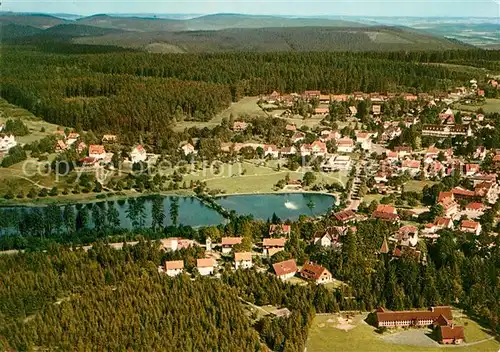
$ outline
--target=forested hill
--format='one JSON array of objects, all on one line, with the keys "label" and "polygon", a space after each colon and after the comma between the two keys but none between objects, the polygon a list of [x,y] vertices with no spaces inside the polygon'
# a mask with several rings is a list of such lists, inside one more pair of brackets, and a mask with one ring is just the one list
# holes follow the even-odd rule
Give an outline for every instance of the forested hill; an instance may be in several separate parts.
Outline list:
[{"label": "forested hill", "polygon": [[470,47],[460,42],[403,27],[369,26],[347,21],[317,18],[288,18],[269,16],[255,16],[231,14],[223,14],[204,16],[185,20],[160,18],[122,17],[103,15],[90,16],[70,21],[47,15],[30,15],[0,14],[0,25],[8,27],[1,38],[5,42],[25,42],[34,43],[38,40],[73,41],[84,44],[110,45],[162,53],[251,51],[253,52],[288,51],[346,51],[443,50],[464,49]]},{"label": "forested hill", "polygon": [[363,28],[355,27],[290,27],[288,28],[236,28],[214,31],[151,32],[138,34],[134,32],[127,32],[96,37],[77,38],[76,43],[90,44],[111,45],[144,49],[148,51],[165,52],[222,52],[243,51],[260,52],[283,51],[355,51],[436,50],[463,49],[469,46],[459,42],[403,28],[389,27],[367,27]]}]

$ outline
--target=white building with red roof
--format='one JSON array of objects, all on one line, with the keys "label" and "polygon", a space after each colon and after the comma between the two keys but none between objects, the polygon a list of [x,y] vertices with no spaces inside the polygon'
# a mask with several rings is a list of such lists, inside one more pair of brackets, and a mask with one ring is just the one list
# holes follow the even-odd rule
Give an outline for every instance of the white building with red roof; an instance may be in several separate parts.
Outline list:
[{"label": "white building with red roof", "polygon": [[222,240],[221,245],[222,249],[222,253],[226,254],[230,253],[235,245],[243,243],[242,242],[243,238],[241,237],[223,237]]},{"label": "white building with red roof", "polygon": [[478,222],[470,220],[463,220],[460,225],[460,231],[471,233],[476,234],[474,235],[479,235],[481,231],[481,224]]},{"label": "white building with red roof", "polygon": [[137,163],[146,161],[147,157],[147,154],[145,149],[142,145],[138,145],[132,150],[131,155],[130,153],[132,163]]},{"label": "white building with red roof", "polygon": [[174,277],[182,273],[184,269],[184,264],[183,260],[175,260],[173,261],[166,261],[164,265],[164,271],[168,276],[173,277]]},{"label": "white building with red roof", "polygon": [[96,160],[104,160],[106,157],[106,153],[105,149],[103,145],[99,145],[91,144],[89,147],[89,152],[88,150],[89,155],[88,156]]},{"label": "white building with red roof", "polygon": [[214,273],[215,267],[215,260],[212,258],[203,258],[201,259],[197,259],[197,267],[198,271],[202,277],[203,276],[211,275]]},{"label": "white building with red roof", "polygon": [[234,254],[235,268],[236,270],[241,269],[247,269],[252,267],[253,266],[252,259],[252,253],[250,252],[238,252]]},{"label": "white building with red roof", "polygon": [[479,217],[482,216],[487,208],[483,203],[477,202],[471,202],[466,205],[464,210],[464,214],[469,218],[474,219]]},{"label": "white building with red roof", "polygon": [[282,280],[286,280],[291,278],[294,277],[298,270],[295,259],[291,259],[285,261],[273,264],[273,268],[276,275],[276,276]]},{"label": "white building with red roof", "polygon": [[284,250],[286,242],[286,238],[265,238],[263,241],[263,251],[264,255],[266,255],[270,257],[279,252]]},{"label": "white building with red roof", "polygon": [[352,153],[354,149],[354,141],[350,138],[341,138],[336,141],[337,149],[338,152],[348,153]]}]

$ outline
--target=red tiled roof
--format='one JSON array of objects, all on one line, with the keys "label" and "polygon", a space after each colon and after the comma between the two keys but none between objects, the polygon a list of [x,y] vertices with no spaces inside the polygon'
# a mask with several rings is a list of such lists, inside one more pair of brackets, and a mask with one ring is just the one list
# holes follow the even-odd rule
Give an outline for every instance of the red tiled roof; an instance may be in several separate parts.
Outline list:
[{"label": "red tiled roof", "polygon": [[355,219],[356,216],[353,210],[349,209],[350,210],[346,210],[335,213],[333,215],[336,219],[337,220],[342,222],[347,221],[354,219]]},{"label": "red tiled roof", "polygon": [[105,149],[103,145],[90,145],[89,148],[89,154],[105,154]]},{"label": "red tiled roof", "polygon": [[375,219],[385,220],[394,221],[399,220],[399,216],[396,214],[389,213],[376,211],[372,213],[372,218]]},{"label": "red tiled roof", "polygon": [[235,261],[251,261],[252,259],[252,253],[250,252],[238,252],[234,254],[234,257]]},{"label": "red tiled roof", "polygon": [[329,273],[327,269],[319,265],[310,263],[306,263],[303,267],[301,271],[301,275],[302,275],[309,279],[318,280],[325,271]]},{"label": "red tiled roof", "polygon": [[452,193],[455,195],[457,195],[469,197],[474,197],[476,192],[465,189],[457,187],[452,189]]},{"label": "red tiled roof", "polygon": [[440,335],[442,340],[457,340],[462,339],[460,340],[465,340],[464,333],[464,328],[461,326],[440,326]]},{"label": "red tiled roof", "polygon": [[377,206],[376,211],[379,212],[394,214],[396,213],[396,209],[393,206],[381,204]]},{"label": "red tiled roof", "polygon": [[378,322],[402,321],[423,320],[437,320],[441,314],[448,320],[453,320],[452,312],[450,307],[435,307],[430,310],[426,311],[391,311],[377,312],[376,314]]},{"label": "red tiled roof", "polygon": [[166,261],[165,264],[165,270],[183,269],[184,268],[184,264],[183,260],[180,260],[176,261]]},{"label": "red tiled roof", "polygon": [[271,224],[269,230],[269,234],[280,233],[290,233],[291,229],[291,225],[279,224]]},{"label": "red tiled roof", "polygon": [[475,210],[479,210],[484,208],[485,207],[484,204],[477,202],[471,202],[465,206],[466,209]]},{"label": "red tiled roof", "polygon": [[439,217],[435,219],[434,225],[438,226],[447,227],[450,223],[452,220],[451,218]]},{"label": "red tiled roof", "polygon": [[273,268],[277,276],[280,276],[288,274],[293,272],[297,272],[297,266],[295,260],[296,259],[290,259],[285,261],[273,264]]},{"label": "red tiled roof", "polygon": [[265,238],[263,241],[263,246],[266,247],[284,247],[286,242],[286,238]]},{"label": "red tiled roof", "polygon": [[204,258],[200,259],[197,259],[197,266],[198,268],[213,267],[214,265],[214,260],[211,258]]},{"label": "red tiled roof", "polygon": [[474,221],[468,220],[463,220],[461,224],[461,228],[474,229],[474,230],[478,228],[479,224],[479,223]]},{"label": "red tiled roof", "polygon": [[238,244],[240,244],[242,241],[242,237],[223,237],[222,240],[222,246],[232,246]]}]

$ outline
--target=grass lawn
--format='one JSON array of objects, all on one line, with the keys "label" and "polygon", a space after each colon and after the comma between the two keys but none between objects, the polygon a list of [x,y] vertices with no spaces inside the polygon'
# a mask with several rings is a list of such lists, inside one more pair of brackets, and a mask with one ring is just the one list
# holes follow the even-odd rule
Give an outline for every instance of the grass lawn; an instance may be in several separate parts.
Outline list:
[{"label": "grass lawn", "polygon": [[429,181],[426,180],[422,181],[411,180],[404,185],[404,190],[407,192],[414,192],[421,193],[424,187],[427,185],[431,186],[437,182]]},{"label": "grass lawn", "polygon": [[[37,117],[30,112],[24,109],[8,103],[6,100],[0,98],[0,124],[5,123],[9,119],[21,119],[26,124],[31,133],[25,136],[15,137],[19,144],[28,144],[34,141],[41,139],[50,134],[52,134],[56,131],[58,126],[44,121],[41,118]],[[45,130],[45,132],[41,132],[42,126]]]},{"label": "grass lawn", "polygon": [[363,197],[362,201],[369,205],[373,200],[376,200],[377,202],[381,202],[380,201],[384,196],[380,194],[368,194]]},{"label": "grass lawn", "polygon": [[469,111],[474,112],[481,108],[483,109],[485,113],[487,113],[500,112],[500,99],[488,99],[490,98],[486,99],[486,103],[482,105],[469,105],[461,104],[456,106],[456,108],[465,111]]},{"label": "grass lawn", "polygon": [[[313,321],[309,333],[307,345],[307,351],[314,352],[328,352],[332,351],[353,352],[363,351],[372,352],[380,351],[389,352],[434,352],[446,350],[438,345],[435,347],[423,347],[390,343],[383,340],[381,335],[374,332],[375,328],[363,322],[366,315],[354,317],[352,325],[356,326],[347,331],[336,328],[338,315],[317,315]],[[500,343],[494,340],[489,340],[475,345],[469,346],[452,347],[453,351],[468,351],[475,352],[486,351],[496,352],[500,347]],[[471,321],[471,325],[478,324]],[[466,329],[466,340],[468,335]]]},{"label": "grass lawn", "polygon": [[295,285],[300,285],[304,286],[308,284],[308,282],[300,277],[295,276],[285,281],[288,283]]},{"label": "grass lawn", "polygon": [[175,131],[182,131],[186,128],[194,127],[201,128],[207,127],[212,128],[221,123],[222,119],[227,117],[228,121],[231,114],[233,114],[235,120],[246,115],[253,117],[265,117],[269,116],[257,105],[259,98],[257,97],[245,97],[236,103],[232,103],[230,107],[220,113],[211,120],[207,122],[189,121],[178,122],[174,128]]}]

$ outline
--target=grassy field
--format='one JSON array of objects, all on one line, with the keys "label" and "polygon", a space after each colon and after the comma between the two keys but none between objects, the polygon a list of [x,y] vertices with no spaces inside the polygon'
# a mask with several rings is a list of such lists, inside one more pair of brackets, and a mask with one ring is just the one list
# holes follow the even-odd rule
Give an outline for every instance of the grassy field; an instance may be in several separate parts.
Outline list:
[{"label": "grassy field", "polygon": [[421,181],[411,180],[405,184],[404,187],[405,192],[414,192],[421,193],[423,189],[426,185],[431,186],[437,182],[429,181],[425,181],[427,180]]},{"label": "grassy field", "polygon": [[[15,139],[21,144],[28,144],[33,142],[33,141],[41,139],[50,134],[52,134],[56,131],[58,126],[44,121],[40,118],[37,117],[30,112],[24,109],[8,103],[6,100],[0,98],[0,124],[5,123],[9,119],[21,119],[26,124],[30,131],[29,135],[18,137]],[[41,132],[43,126],[46,132]]]},{"label": "grassy field", "polygon": [[[434,352],[446,350],[447,349],[436,344],[435,347],[423,347],[408,345],[397,344],[384,341],[383,336],[374,332],[375,328],[367,324],[363,320],[367,315],[358,316],[354,317],[350,327],[346,330],[338,328],[338,314],[334,315],[319,315],[315,317],[309,332],[307,347],[308,352],[328,352],[332,351],[353,352],[363,351],[370,352],[382,351],[387,352]],[[500,347],[500,343],[494,340],[488,340],[477,344],[464,346],[456,346],[452,347],[453,351],[490,352],[497,352]],[[481,327],[474,321],[468,320],[468,324],[465,331],[465,337],[471,336],[470,342],[479,341],[489,337],[489,335],[481,331]]]},{"label": "grassy field", "polygon": [[233,104],[228,108],[219,114],[211,120],[207,122],[188,121],[178,122],[174,128],[175,131],[182,131],[186,128],[194,127],[201,128],[207,127],[212,128],[220,124],[223,118],[227,118],[229,120],[230,115],[233,114],[235,120],[242,117],[246,116],[253,117],[264,117],[268,116],[257,104],[259,97],[244,97],[239,101]]},{"label": "grassy field", "polygon": [[[192,180],[201,180],[205,181],[209,189],[219,189],[224,190],[226,194],[245,193],[253,193],[272,192],[275,184],[280,180],[285,178],[288,173],[291,180],[301,180],[305,173],[300,170],[294,172],[282,167],[278,172],[275,167],[276,161],[270,162],[266,162],[266,166],[257,166],[252,162],[238,163],[231,165],[227,164],[223,164],[219,175],[214,170],[206,169],[183,177],[188,183]],[[346,182],[347,178],[345,171],[335,173],[316,173],[316,183]]]},{"label": "grassy field", "polygon": [[500,99],[486,99],[486,103],[482,105],[469,105],[461,104],[454,107],[456,108],[464,111],[468,111],[475,112],[479,109],[482,108],[486,114],[487,113],[500,112]]}]

